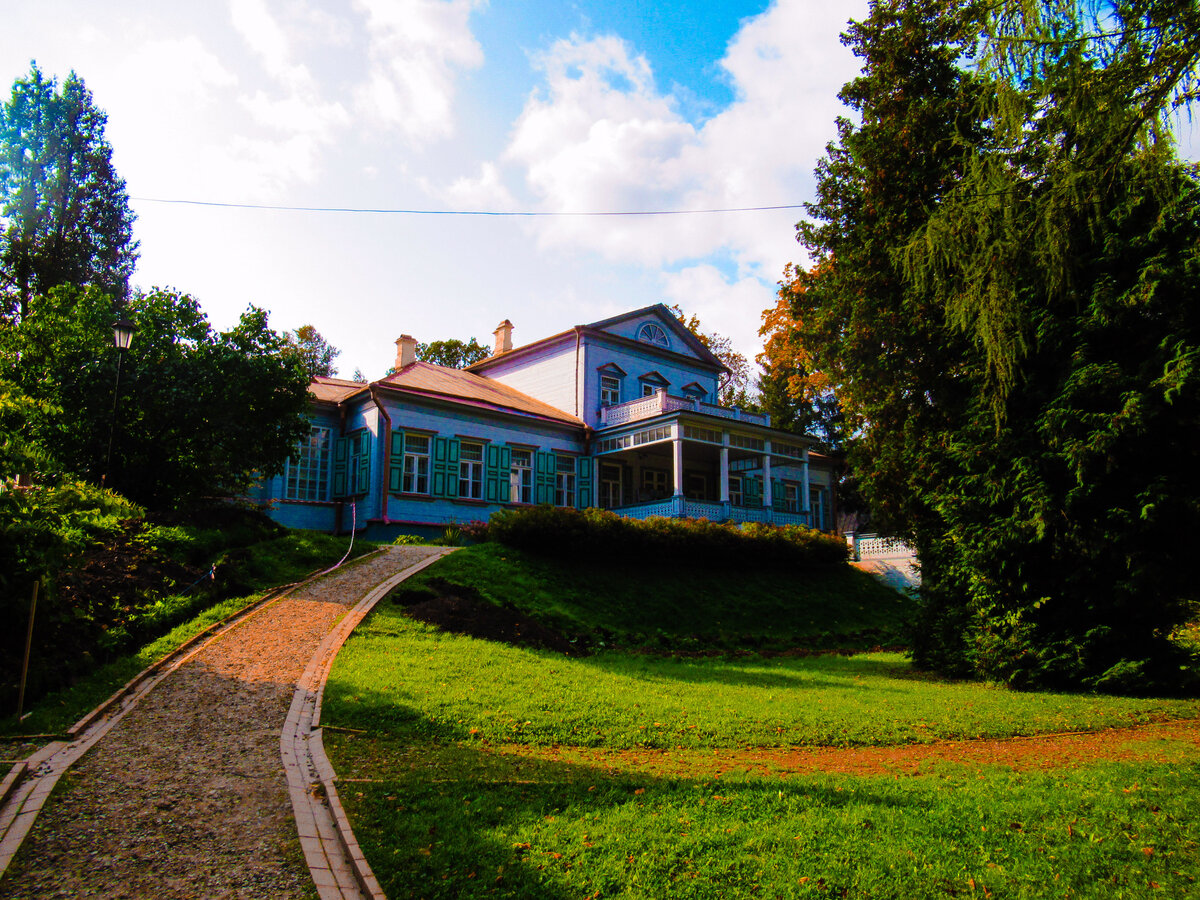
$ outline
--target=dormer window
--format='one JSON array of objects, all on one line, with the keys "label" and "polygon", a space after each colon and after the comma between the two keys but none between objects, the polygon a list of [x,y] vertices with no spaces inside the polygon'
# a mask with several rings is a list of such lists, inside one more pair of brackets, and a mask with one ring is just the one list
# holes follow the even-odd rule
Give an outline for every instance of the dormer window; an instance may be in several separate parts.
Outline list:
[{"label": "dormer window", "polygon": [[670,344],[666,333],[662,327],[655,323],[651,322],[647,322],[640,327],[637,333],[637,340],[653,345],[665,348],[669,348]]},{"label": "dormer window", "polygon": [[600,393],[601,399],[600,403],[602,407],[606,407],[616,405],[620,403],[620,381],[616,376],[606,375],[602,375],[600,381]]},{"label": "dormer window", "polygon": [[657,371],[652,371],[639,377],[642,396],[652,396],[660,389],[668,389],[671,383]]}]

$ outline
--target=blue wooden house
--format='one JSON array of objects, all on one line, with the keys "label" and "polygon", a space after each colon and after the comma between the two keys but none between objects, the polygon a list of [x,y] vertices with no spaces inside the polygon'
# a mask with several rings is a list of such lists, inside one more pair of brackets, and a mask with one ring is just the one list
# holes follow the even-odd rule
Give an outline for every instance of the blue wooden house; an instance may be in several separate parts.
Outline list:
[{"label": "blue wooden house", "polygon": [[510,321],[496,328],[494,354],[462,371],[416,360],[416,340],[407,334],[398,339],[394,373],[369,384],[320,377],[312,384],[311,432],[281,476],[265,480],[252,496],[284,525],[333,531],[366,528],[375,539],[484,519],[498,509],[529,504],[606,508],[630,517],[668,516],[834,527],[832,461],[810,451],[808,438],[772,429],[768,416],[717,406],[718,384],[725,367],[660,303],[514,348]]}]

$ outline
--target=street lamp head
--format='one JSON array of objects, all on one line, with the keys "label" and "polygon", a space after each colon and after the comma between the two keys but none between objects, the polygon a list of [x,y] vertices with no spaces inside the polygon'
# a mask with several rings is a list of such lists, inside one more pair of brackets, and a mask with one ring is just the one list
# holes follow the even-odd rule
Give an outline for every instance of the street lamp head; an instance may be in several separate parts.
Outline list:
[{"label": "street lamp head", "polygon": [[128,349],[131,343],[133,336],[137,329],[134,324],[123,316],[112,324],[114,345],[117,350],[122,352]]}]

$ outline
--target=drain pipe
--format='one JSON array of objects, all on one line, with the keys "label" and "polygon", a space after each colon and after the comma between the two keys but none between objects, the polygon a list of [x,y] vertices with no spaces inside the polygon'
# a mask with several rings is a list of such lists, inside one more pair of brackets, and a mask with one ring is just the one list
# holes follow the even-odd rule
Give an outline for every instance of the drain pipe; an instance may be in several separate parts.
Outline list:
[{"label": "drain pipe", "polygon": [[382,521],[384,525],[390,524],[388,516],[390,455],[392,423],[390,417],[377,396],[376,387],[373,383],[369,388],[369,393],[372,401],[375,405],[385,425],[382,430],[383,444],[381,483],[382,492],[381,511]]}]

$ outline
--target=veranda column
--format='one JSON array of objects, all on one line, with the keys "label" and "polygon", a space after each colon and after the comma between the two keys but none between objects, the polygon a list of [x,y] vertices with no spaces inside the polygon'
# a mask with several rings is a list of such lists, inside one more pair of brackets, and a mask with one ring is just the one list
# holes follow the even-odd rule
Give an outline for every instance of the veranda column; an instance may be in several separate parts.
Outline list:
[{"label": "veranda column", "polygon": [[771,442],[768,440],[764,442],[763,471],[763,506],[769,510],[773,509],[772,481],[771,458]]},{"label": "veranda column", "polygon": [[683,451],[682,424],[676,423],[674,427],[673,448],[673,466],[675,515],[682,517],[684,513],[683,462]]},{"label": "veranda column", "polygon": [[722,431],[722,446],[720,450],[720,472],[719,499],[721,503],[728,504],[730,500],[729,485],[729,457],[728,432]]},{"label": "veranda column", "polygon": [[811,527],[813,523],[811,512],[810,487],[809,451],[805,447],[802,468],[802,510],[808,518],[808,523]]}]

